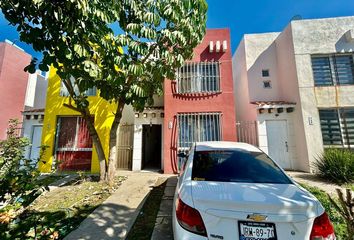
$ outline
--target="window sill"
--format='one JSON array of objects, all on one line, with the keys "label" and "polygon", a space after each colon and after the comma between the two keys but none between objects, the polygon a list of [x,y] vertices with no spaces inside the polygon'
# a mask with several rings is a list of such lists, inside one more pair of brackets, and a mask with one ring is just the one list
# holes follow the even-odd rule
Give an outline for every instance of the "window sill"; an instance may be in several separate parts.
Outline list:
[{"label": "window sill", "polygon": [[336,84],[338,85],[317,85],[313,86],[316,88],[320,88],[335,87],[354,87],[354,84],[340,84],[342,85]]},{"label": "window sill", "polygon": [[174,95],[182,96],[193,97],[197,97],[212,96],[222,94],[222,91],[216,91],[214,92],[197,92],[181,93],[174,93]]}]

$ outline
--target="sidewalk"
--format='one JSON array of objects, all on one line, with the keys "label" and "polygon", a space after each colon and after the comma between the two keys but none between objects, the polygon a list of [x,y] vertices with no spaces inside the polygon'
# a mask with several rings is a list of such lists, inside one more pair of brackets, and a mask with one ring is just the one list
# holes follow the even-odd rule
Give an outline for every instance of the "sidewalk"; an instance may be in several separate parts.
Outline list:
[{"label": "sidewalk", "polygon": [[168,178],[160,206],[159,212],[158,212],[156,220],[154,229],[152,235],[151,240],[173,240],[172,222],[172,218],[173,200],[176,186],[177,182],[177,178],[178,177],[175,176]]},{"label": "sidewalk", "polygon": [[161,174],[150,172],[140,172],[120,171],[119,174],[128,177],[117,190],[101,205],[82,222],[78,228],[72,232],[65,238],[66,240],[93,239],[107,240],[112,239],[124,239],[132,226],[151,188]]}]

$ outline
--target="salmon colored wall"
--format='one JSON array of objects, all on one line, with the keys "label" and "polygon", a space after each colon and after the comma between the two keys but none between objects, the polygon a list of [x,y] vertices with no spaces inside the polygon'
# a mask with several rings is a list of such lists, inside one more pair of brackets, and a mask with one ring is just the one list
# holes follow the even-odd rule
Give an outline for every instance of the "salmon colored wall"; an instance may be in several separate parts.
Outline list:
[{"label": "salmon colored wall", "polygon": [[[174,94],[175,83],[167,79],[164,84],[164,111],[165,115],[164,124],[164,173],[177,173],[176,149],[177,141],[177,130],[176,117],[177,113],[200,112],[222,112],[222,140],[227,141],[236,141],[236,125],[234,101],[232,71],[232,57],[230,43],[230,34],[229,29],[209,29],[202,43],[194,49],[194,58],[190,61],[194,62],[205,61],[220,61],[220,73],[221,93],[210,95],[196,95],[190,96]],[[209,53],[209,42],[213,41],[215,46],[216,41],[220,41],[221,45],[224,40],[228,42],[227,52]],[[172,129],[169,128],[170,122],[172,123]]]},{"label": "salmon colored wall", "polygon": [[1,98],[0,103],[0,140],[5,139],[6,137],[6,130],[8,126],[8,120],[12,118],[18,118],[22,123],[22,118],[21,111],[24,111],[25,98],[29,74],[23,70],[30,62],[32,56],[14,46],[8,43],[2,42],[4,43],[0,43],[0,93]]},{"label": "salmon colored wall", "polygon": [[[41,172],[47,172],[51,171],[54,158],[54,149],[57,118],[61,116],[80,116],[77,112],[62,105],[65,103],[69,103],[70,98],[61,96],[60,95],[61,80],[57,74],[55,68],[51,67],[49,74],[47,96],[44,121],[43,123],[42,138],[42,144],[48,147],[44,153],[43,157],[44,163],[40,164],[39,168]],[[88,96],[90,113],[95,116],[94,122],[96,129],[101,140],[105,155],[108,156],[109,146],[109,133],[114,117],[113,113],[116,109],[116,104],[110,104],[99,96]],[[95,148],[93,148],[91,167],[91,172],[95,173],[99,172],[99,164],[97,154]]]}]

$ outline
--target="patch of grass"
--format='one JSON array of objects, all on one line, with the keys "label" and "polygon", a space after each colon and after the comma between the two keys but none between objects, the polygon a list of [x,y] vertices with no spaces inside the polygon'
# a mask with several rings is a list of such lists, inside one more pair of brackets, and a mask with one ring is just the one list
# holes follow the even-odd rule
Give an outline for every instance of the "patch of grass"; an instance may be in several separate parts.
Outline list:
[{"label": "patch of grass", "polygon": [[[98,182],[97,178],[89,176],[79,181],[75,182],[70,185],[58,188],[52,191],[46,193],[37,198],[17,219],[6,226],[0,224],[0,239],[63,239],[69,233],[78,227],[81,222],[96,208],[106,199],[110,196],[112,192],[118,187],[125,178],[119,177],[112,188],[105,183]],[[2,231],[5,226],[7,231]]]},{"label": "patch of grass", "polygon": [[159,179],[157,183],[154,187],[150,192],[137,218],[126,239],[129,240],[137,240],[135,239],[144,240],[150,240],[155,224],[155,222],[159,209],[166,183],[166,180]]},{"label": "patch of grass", "polygon": [[333,206],[329,200],[327,194],[323,191],[315,187],[310,186],[305,184],[301,184],[301,186],[305,188],[306,190],[310,192],[320,201],[322,205],[325,209],[333,224],[335,229],[335,233],[337,238],[337,240],[348,240],[346,237],[346,225],[345,221],[339,213]]},{"label": "patch of grass", "polygon": [[[344,188],[348,188],[352,190],[353,192],[354,190],[354,183],[350,184],[346,184],[342,187]],[[354,174],[354,173],[353,172],[353,174]]]},{"label": "patch of grass", "polygon": [[63,178],[63,176],[57,175],[44,175],[40,176],[40,184],[43,186],[47,186],[56,181],[62,178]]},{"label": "patch of grass", "polygon": [[89,202],[100,201],[100,199],[105,198],[109,195],[109,186],[103,183],[92,181],[83,181],[74,185],[70,185],[59,188],[47,193],[35,200],[31,207],[31,209],[39,211],[47,211],[52,212],[65,209],[71,208],[75,206],[82,205],[82,203]]}]

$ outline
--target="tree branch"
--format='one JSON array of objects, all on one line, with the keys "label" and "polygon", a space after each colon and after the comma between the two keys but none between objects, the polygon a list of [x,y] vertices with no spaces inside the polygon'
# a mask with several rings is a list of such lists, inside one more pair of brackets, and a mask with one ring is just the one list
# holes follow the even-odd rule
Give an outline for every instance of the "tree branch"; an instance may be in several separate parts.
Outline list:
[{"label": "tree branch", "polygon": [[72,110],[76,111],[80,113],[82,113],[82,111],[81,111],[77,108],[73,106],[70,104],[65,103],[62,105]]}]

